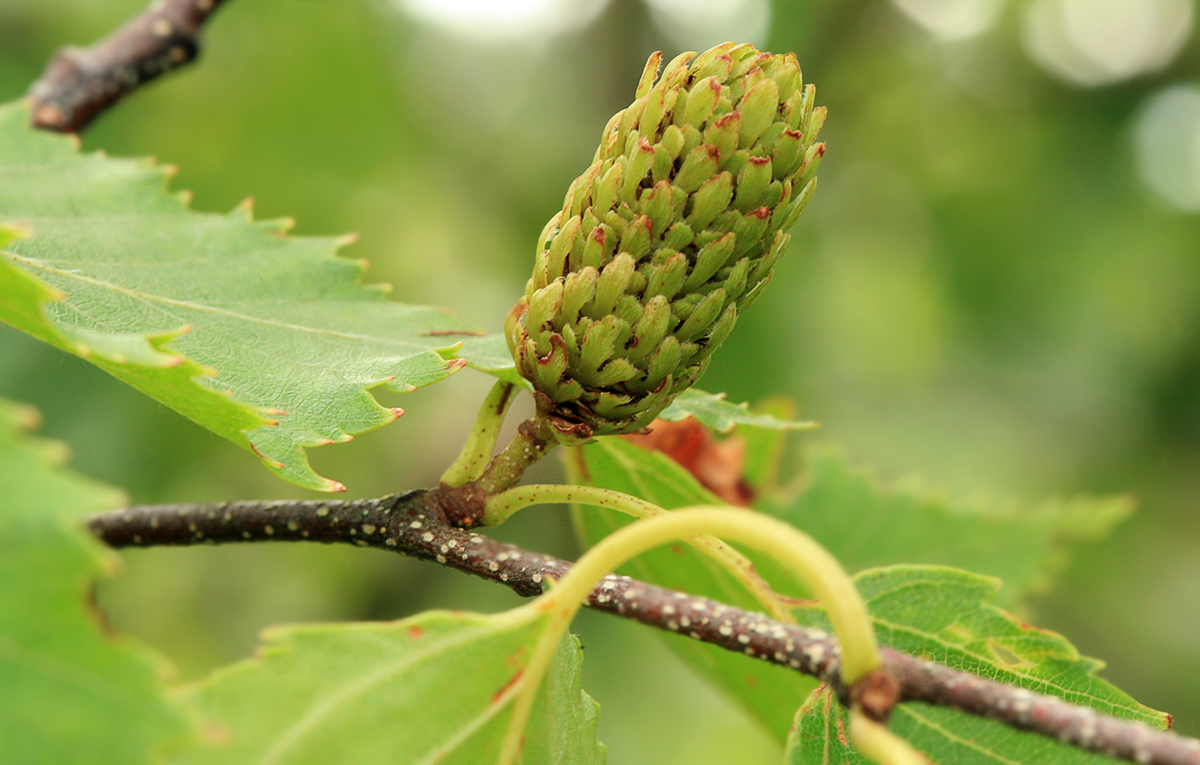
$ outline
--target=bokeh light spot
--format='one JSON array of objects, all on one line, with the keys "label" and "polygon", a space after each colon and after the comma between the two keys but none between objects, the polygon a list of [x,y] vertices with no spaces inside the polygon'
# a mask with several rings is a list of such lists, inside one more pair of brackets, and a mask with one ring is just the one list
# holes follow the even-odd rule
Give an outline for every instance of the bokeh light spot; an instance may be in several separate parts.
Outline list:
[{"label": "bokeh light spot", "polygon": [[1135,118],[1133,137],[1138,173],[1144,183],[1173,206],[1190,211],[1200,211],[1200,89],[1192,86],[1173,86],[1151,96]]},{"label": "bokeh light spot", "polygon": [[466,0],[394,0],[400,8],[419,20],[460,36],[487,42],[539,42],[547,38],[581,29],[593,21],[607,5],[608,0]]},{"label": "bokeh light spot", "polygon": [[965,39],[980,34],[993,26],[1003,6],[1003,0],[892,0],[893,4],[907,16],[931,33],[945,40]]},{"label": "bokeh light spot", "polygon": [[1085,86],[1096,86],[1117,82],[1161,69],[1174,59],[1190,35],[1193,19],[1192,0],[1036,0],[1027,8],[1023,28],[1025,46],[1031,58],[1049,72],[1070,83]]},{"label": "bokeh light spot", "polygon": [[765,43],[770,19],[769,0],[646,0],[655,22],[671,40],[682,48],[703,50],[725,41],[746,42],[761,45]]}]

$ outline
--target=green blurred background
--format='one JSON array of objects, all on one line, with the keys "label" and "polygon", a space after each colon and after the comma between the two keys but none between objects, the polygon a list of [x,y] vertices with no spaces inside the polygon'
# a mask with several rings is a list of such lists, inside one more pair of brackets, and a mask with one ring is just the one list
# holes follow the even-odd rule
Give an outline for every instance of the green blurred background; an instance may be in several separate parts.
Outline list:
[{"label": "green blurred background", "polygon": [[[917,473],[953,494],[1029,501],[1053,494],[1130,491],[1141,510],[1109,540],[1078,551],[1053,590],[1030,605],[1031,616],[1110,664],[1105,675],[1146,703],[1175,713],[1178,730],[1200,735],[1200,216],[1200,56],[1190,0],[495,0],[236,0],[214,18],[201,65],[147,88],[85,134],[84,147],[178,164],[177,188],[190,189],[200,210],[227,210],[249,195],[261,217],[295,217],[297,234],[361,233],[346,255],[371,260],[370,280],[394,283],[397,299],[453,307],[464,321],[494,332],[524,285],[536,235],[592,152],[607,117],[628,102],[645,57],[737,39],[796,54],[829,111],[821,186],[766,297],[743,320],[701,385],[745,401],[786,393],[824,427],[811,439],[832,440],[887,481]],[[115,623],[168,653],[184,680],[249,654],[261,627],[285,621],[395,618],[434,606],[497,610],[517,600],[496,587],[372,550],[284,546],[129,552],[124,574],[99,592]],[[47,435],[69,442],[80,470],[128,489],[135,502],[300,496],[243,453],[81,362],[0,326],[0,395],[39,406]],[[614,763],[768,761],[778,749],[771,737],[695,679],[642,628],[586,614],[577,625],[587,650],[587,687],[603,704],[601,733]],[[432,483],[453,456],[490,381],[468,370],[434,389],[388,399],[409,413],[393,426],[311,454],[317,467],[363,497]],[[0,0],[0,101],[20,97],[57,46],[92,43],[141,8],[140,0]],[[531,511],[497,533],[559,555],[576,555],[561,509]]]}]

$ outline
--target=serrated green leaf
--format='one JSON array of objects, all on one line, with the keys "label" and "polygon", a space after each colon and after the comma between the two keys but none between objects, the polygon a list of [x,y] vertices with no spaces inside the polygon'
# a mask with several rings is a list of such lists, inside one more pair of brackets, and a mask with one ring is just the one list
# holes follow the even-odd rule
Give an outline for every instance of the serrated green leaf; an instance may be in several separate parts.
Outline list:
[{"label": "serrated green leaf", "polygon": [[[1146,707],[1095,675],[1103,663],[1081,656],[1063,636],[1026,625],[989,603],[999,589],[999,581],[956,569],[941,567],[903,566],[862,572],[856,578],[883,645],[994,680],[1090,707],[1105,714],[1166,729],[1169,716]],[[933,762],[979,765],[1010,763],[1068,765],[1118,761],[1082,751],[1040,735],[1015,730],[1000,723],[953,710],[920,703],[904,703],[894,710],[890,728],[924,753]],[[816,690],[798,715],[788,747],[788,762],[795,764],[864,763],[869,762],[847,745],[845,711],[826,689]]]},{"label": "serrated green leaf", "polygon": [[778,418],[768,413],[757,414],[751,411],[746,403],[734,404],[727,401],[725,393],[710,393],[692,388],[679,395],[659,416],[673,422],[693,417],[710,429],[723,433],[731,432],[736,426],[749,426],[774,430],[811,429],[816,427],[815,423],[807,421],[795,421]]},{"label": "serrated green leaf", "polygon": [[67,452],[61,445],[18,435],[38,420],[33,410],[0,400],[0,521],[0,764],[27,765],[34,763],[90,763],[120,765],[152,762],[155,753],[186,732],[186,724],[165,698],[161,684],[162,662],[130,641],[103,634],[98,619],[84,600],[92,579],[114,567],[113,554],[104,551],[78,526],[79,515],[120,506],[122,494],[57,467]]},{"label": "serrated green leaf", "polygon": [[530,384],[517,371],[505,336],[501,333],[467,339],[457,353],[458,357],[466,361],[471,368],[488,373],[502,380],[518,385],[527,390],[532,390]]},{"label": "serrated green leaf", "polygon": [[884,488],[867,472],[851,468],[842,454],[827,448],[811,449],[805,460],[805,490],[788,502],[765,498],[759,508],[810,534],[827,546],[850,572],[903,562],[956,566],[1003,580],[1002,601],[1007,605],[1047,586],[1052,575],[1061,567],[1070,544],[1103,536],[1132,511],[1132,501],[1124,496],[1052,499],[1031,507],[950,499],[944,494],[913,483]]},{"label": "serrated green leaf", "polygon": [[[1005,601],[1010,602],[1046,581],[1060,563],[1070,542],[1102,534],[1129,513],[1126,498],[1050,502],[1033,509],[1001,508],[951,501],[930,491],[913,488],[881,489],[872,481],[849,468],[838,453],[819,449],[806,461],[805,490],[786,501],[768,496],[756,500],[756,510],[774,515],[813,536],[851,572],[884,563],[935,563],[970,567],[986,574],[1009,577],[1013,584],[1004,588]],[[669,509],[698,504],[721,504],[690,473],[662,453],[648,452],[621,438],[605,438],[569,453],[567,464],[570,481],[627,492]],[[701,673],[753,712],[771,730],[782,736],[790,726],[788,703],[799,687],[812,688],[807,679],[681,639],[669,639],[669,643]],[[724,570],[686,545],[649,552],[624,567],[623,572],[654,584],[708,596],[755,611],[762,609]],[[582,544],[589,545],[630,522],[627,516],[599,508],[581,508],[574,513]],[[804,595],[787,572],[751,550],[742,550],[774,589],[789,595]]]},{"label": "serrated green leaf", "polygon": [[384,289],[359,284],[363,264],[335,257],[344,239],[286,237],[287,221],[253,221],[244,206],[226,216],[188,211],[183,195],[165,193],[166,170],[144,162],[80,154],[73,139],[32,130],[24,104],[0,105],[0,224],[5,230],[0,262],[0,318],[56,347],[84,358],[236,444],[259,453],[267,467],[284,479],[317,490],[339,490],[340,484],[315,474],[308,463],[304,448],[342,441],[395,420],[399,411],[380,406],[367,390],[379,385],[403,392],[439,381],[462,366],[452,355],[463,329],[441,310],[387,302]]},{"label": "serrated green leaf", "polygon": [[[182,701],[206,722],[209,740],[204,748],[186,753],[177,762],[262,765],[348,763],[359,765],[406,763],[494,763],[511,716],[513,695],[546,618],[520,610],[491,616],[430,611],[395,623],[322,625],[274,628],[264,635],[268,642],[256,659],[228,667],[188,690]],[[598,706],[580,687],[582,653],[577,640],[569,634],[560,645],[527,727],[523,761],[528,765],[547,763],[603,763],[605,750],[596,738]]]},{"label": "serrated green leaf", "polygon": [[[589,445],[568,450],[565,457],[570,482],[598,486],[632,494],[668,509],[700,504],[723,504],[674,461],[659,452],[648,452],[619,437],[602,438]],[[782,741],[790,726],[795,709],[817,684],[814,680],[747,657],[678,636],[663,633],[662,638],[690,665],[746,708]],[[676,545],[655,549],[643,554],[621,567],[622,573],[665,587],[712,598],[753,611],[762,611],[762,605],[716,563],[682,542]],[[582,544],[588,546],[632,521],[627,516],[600,508],[574,508],[573,513]],[[774,561],[754,559],[757,569],[774,587],[792,578],[782,573]]]}]

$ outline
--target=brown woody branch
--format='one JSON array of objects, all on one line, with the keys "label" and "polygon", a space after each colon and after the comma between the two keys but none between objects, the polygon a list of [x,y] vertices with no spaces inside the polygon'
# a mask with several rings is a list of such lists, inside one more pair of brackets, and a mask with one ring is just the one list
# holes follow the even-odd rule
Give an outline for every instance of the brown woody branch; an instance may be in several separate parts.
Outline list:
[{"label": "brown woody branch", "polygon": [[[895,703],[915,701],[950,707],[1053,738],[1085,750],[1149,765],[1200,765],[1200,741],[1101,714],[1090,708],[1069,704],[1060,699],[984,679],[912,655],[886,650],[884,671],[873,682],[846,689],[840,681],[837,640],[822,631],[793,626],[714,601],[611,574],[589,595],[586,606],[814,676],[831,687],[843,703],[858,702],[872,716],[885,720]],[[443,488],[365,500],[253,501],[190,505],[143,506],[93,516],[88,527],[112,547],[220,544],[237,542],[306,541],[376,547],[431,561],[503,584],[523,596],[540,595],[548,579],[562,579],[571,563],[506,544],[449,524],[443,508],[455,504],[454,493]]]},{"label": "brown woody branch", "polygon": [[30,88],[33,126],[59,132],[78,132],[103,111],[148,82],[195,59],[201,46],[200,29],[223,0],[155,0],[144,12],[103,40],[88,48],[65,48],[56,54],[39,80]]}]

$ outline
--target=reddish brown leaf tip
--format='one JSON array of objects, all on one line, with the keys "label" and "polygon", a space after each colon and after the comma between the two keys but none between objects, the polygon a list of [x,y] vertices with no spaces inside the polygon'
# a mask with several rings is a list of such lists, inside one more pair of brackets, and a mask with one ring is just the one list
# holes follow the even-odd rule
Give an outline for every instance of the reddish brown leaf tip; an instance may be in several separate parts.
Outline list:
[{"label": "reddish brown leaf tip", "polygon": [[707,489],[732,506],[750,507],[754,497],[753,491],[743,478],[745,455],[745,442],[736,436],[717,440],[710,431],[692,417],[678,422],[656,420],[650,434],[625,436],[628,440],[644,448],[663,453],[688,471]]}]

